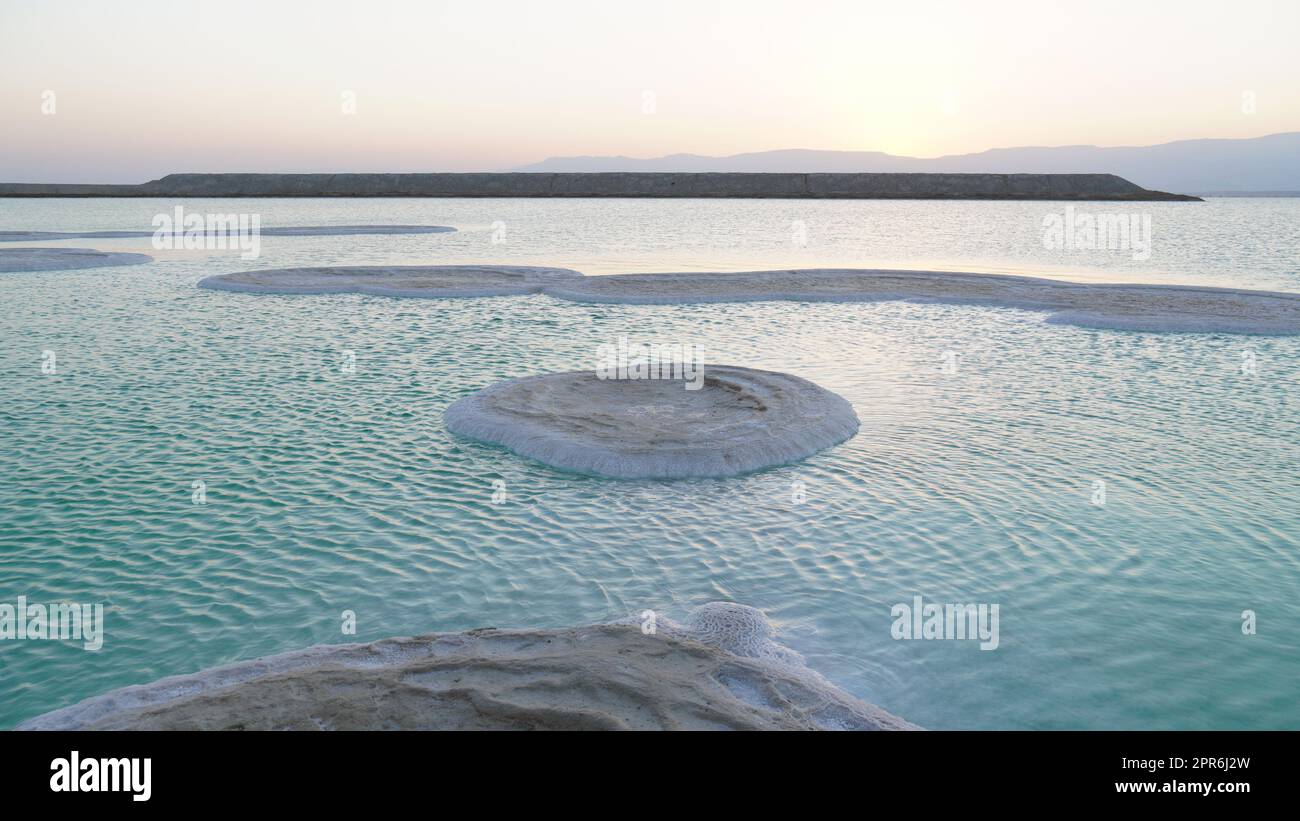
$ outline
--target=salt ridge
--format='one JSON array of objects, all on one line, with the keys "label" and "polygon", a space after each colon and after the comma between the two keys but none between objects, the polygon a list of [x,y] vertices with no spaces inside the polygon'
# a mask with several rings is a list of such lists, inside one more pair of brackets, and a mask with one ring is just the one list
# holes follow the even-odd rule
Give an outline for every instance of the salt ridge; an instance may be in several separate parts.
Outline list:
[{"label": "salt ridge", "polygon": [[523,266],[490,266],[450,265],[446,266],[367,266],[300,268],[248,271],[205,278],[198,283],[200,288],[249,293],[274,294],[339,294],[348,293],[392,297],[436,297],[459,298],[540,294],[548,283],[569,278],[581,278],[581,273],[566,269]]},{"label": "salt ridge", "polygon": [[[261,236],[332,236],[446,233],[456,231],[455,227],[443,226],[391,225],[347,225],[343,226],[312,226],[260,227],[258,231]],[[31,241],[46,241],[72,239],[127,238],[153,237],[157,231],[127,230],[100,230],[76,232],[22,231],[0,231],[0,242]],[[166,235],[183,238],[185,231],[173,231]]]},{"label": "salt ridge", "polygon": [[[588,277],[567,269],[564,276],[537,276],[525,286],[502,287],[499,273],[521,270],[510,266],[410,266],[400,269],[405,277],[403,287],[390,287],[373,279],[392,269],[290,269],[219,275],[200,282],[203,287],[271,293],[326,293],[355,292],[386,296],[437,297],[543,294],[568,301],[609,304],[681,304],[767,301],[842,302],[904,301],[1009,308],[1047,313],[1049,323],[1132,331],[1300,335],[1300,294],[1185,285],[1089,284],[1041,278],[980,273],[862,269],[800,269],[731,273],[685,273],[629,274]],[[471,274],[464,274],[458,288],[443,280],[447,270],[480,271],[476,288]],[[354,281],[342,280],[329,271],[350,271]]]}]

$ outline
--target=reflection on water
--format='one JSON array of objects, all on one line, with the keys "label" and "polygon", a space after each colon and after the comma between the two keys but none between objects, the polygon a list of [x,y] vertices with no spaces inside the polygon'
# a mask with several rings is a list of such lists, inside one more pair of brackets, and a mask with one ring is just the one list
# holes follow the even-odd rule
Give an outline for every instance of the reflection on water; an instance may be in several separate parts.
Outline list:
[{"label": "reflection on water", "polygon": [[[443,224],[461,228],[461,234],[401,237],[263,238],[264,259],[249,263],[230,256],[226,270],[309,264],[404,262],[423,263],[511,263],[571,267],[589,274],[828,267],[886,267],[1020,274],[1081,280],[1194,284],[1300,291],[1300,199],[1221,198],[1201,203],[1099,203],[926,201],[390,199],[359,200],[0,200],[0,230],[149,230],[154,214],[169,213],[178,203],[197,213],[260,213],[262,225]],[[1055,250],[1045,247],[1045,220],[1065,216],[1067,207],[1080,214],[1151,217],[1151,258],[1137,259],[1126,250]],[[97,240],[95,246],[117,250],[150,250],[148,240]],[[202,252],[158,252],[189,259]]]},{"label": "reflection on water", "polygon": [[[265,224],[433,222],[473,229],[436,237],[266,238],[257,264],[219,253],[166,254],[150,266],[0,277],[0,600],[103,602],[106,634],[99,653],[56,642],[0,641],[0,726],[111,688],[316,643],[342,641],[340,613],[356,612],[357,639],[484,626],[558,626],[623,617],[650,607],[671,616],[721,597],[763,608],[814,668],[861,697],[928,727],[1300,727],[1295,688],[1300,656],[1288,626],[1300,620],[1300,412],[1300,339],[1123,333],[1044,325],[1041,316],[1013,310],[902,304],[588,306],[539,297],[462,300],[253,296],[195,289],[200,277],[240,268],[350,262],[513,260],[599,271],[784,266],[871,247],[882,261],[970,259],[962,268],[1027,266],[1044,255],[1028,228],[1045,204],[566,201],[383,201],[260,202]],[[858,436],[802,463],[730,479],[680,482],[617,482],[565,474],[447,434],[439,417],[450,401],[500,378],[590,366],[599,346],[620,337],[695,343],[707,360],[794,372],[849,398],[863,424]],[[1296,277],[1296,252],[1214,244],[1233,231],[1178,214],[1211,214],[1212,203],[1154,205],[1155,265],[1199,283],[1226,271],[1252,285]],[[972,642],[892,640],[890,607],[919,595],[927,601],[998,604],[999,649],[985,652]],[[0,200],[0,228],[129,228],[158,203]],[[1222,205],[1258,230],[1296,201],[1231,201]],[[994,213],[1025,229],[1026,241],[971,231]],[[808,247],[783,247],[781,225],[808,213]],[[1172,252],[1161,240],[1183,232],[1194,249]],[[1258,635],[1242,635],[1242,611],[1257,613]],[[57,351],[57,373],[41,373],[43,351]],[[491,244],[490,224],[506,221],[505,243]]]}]

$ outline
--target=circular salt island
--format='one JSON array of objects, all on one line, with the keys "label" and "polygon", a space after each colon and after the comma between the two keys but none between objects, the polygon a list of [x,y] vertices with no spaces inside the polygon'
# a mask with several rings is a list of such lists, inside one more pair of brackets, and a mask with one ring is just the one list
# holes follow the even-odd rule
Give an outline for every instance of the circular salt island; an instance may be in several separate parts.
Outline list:
[{"label": "circular salt island", "polygon": [[454,402],[443,414],[448,428],[459,435],[504,446],[516,453],[557,468],[621,479],[667,479],[729,476],[797,461],[854,436],[860,424],[849,401],[811,382],[789,374],[722,365],[702,365],[702,379],[602,379],[594,370],[547,374],[503,381]]}]

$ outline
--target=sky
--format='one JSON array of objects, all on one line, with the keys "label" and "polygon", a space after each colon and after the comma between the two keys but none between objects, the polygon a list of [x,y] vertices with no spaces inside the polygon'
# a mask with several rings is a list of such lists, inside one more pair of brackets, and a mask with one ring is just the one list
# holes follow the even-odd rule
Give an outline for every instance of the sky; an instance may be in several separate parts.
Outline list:
[{"label": "sky", "polygon": [[443,171],[502,170],[559,155],[728,154],[786,148],[872,150],[923,157],[1024,145],[1142,145],[1199,137],[1250,137],[1300,129],[1300,1],[1198,2],[873,2],[657,0],[651,3],[490,0],[277,3],[209,0],[0,0],[0,182],[140,182],[177,171]]}]

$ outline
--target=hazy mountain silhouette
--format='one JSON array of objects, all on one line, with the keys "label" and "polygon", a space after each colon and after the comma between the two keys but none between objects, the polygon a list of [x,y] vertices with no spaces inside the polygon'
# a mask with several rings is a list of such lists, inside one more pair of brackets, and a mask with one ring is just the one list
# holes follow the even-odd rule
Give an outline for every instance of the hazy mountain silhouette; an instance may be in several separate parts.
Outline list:
[{"label": "hazy mountain silhouette", "polygon": [[1185,193],[1244,191],[1300,191],[1300,131],[1246,139],[1194,139],[1140,147],[1073,146],[1001,148],[970,154],[925,158],[898,156],[876,151],[777,150],[720,157],[680,154],[648,159],[613,156],[556,157],[512,170],[531,172],[610,172],[614,171],[677,172],[859,172],[1038,173],[1114,173],[1148,189]]}]

